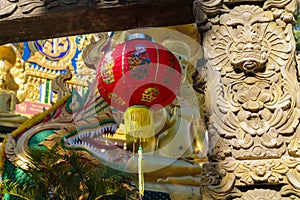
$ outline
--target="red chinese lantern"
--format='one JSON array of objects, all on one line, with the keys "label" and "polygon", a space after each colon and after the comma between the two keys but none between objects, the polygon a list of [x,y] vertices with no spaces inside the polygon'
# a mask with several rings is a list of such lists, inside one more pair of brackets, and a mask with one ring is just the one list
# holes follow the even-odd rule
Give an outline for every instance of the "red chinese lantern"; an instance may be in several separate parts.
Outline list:
[{"label": "red chinese lantern", "polygon": [[124,131],[127,138],[133,139],[134,142],[139,141],[140,143],[155,135],[152,111],[164,107],[172,102],[175,98],[179,90],[181,83],[181,70],[180,65],[175,55],[163,46],[148,40],[148,36],[138,33],[129,36],[130,39],[123,43],[115,46],[102,57],[97,68],[97,86],[100,93],[107,102],[113,107],[124,112]]},{"label": "red chinese lantern", "polygon": [[103,56],[99,63],[97,71],[98,90],[105,100],[113,107],[124,112],[124,119],[125,133],[137,139],[145,140],[154,135],[154,128],[150,126],[153,122],[153,118],[151,118],[151,110],[159,109],[171,103],[175,98],[179,90],[181,83],[181,70],[180,65],[175,55],[163,46],[146,39],[141,39],[141,36],[145,38],[145,34],[134,34],[129,37],[134,38],[124,43],[115,46]]}]

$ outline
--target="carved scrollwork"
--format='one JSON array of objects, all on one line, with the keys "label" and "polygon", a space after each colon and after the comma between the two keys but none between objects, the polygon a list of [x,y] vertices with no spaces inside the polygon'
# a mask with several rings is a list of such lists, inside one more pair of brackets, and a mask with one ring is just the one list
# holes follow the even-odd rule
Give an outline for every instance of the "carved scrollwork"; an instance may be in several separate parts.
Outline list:
[{"label": "carved scrollwork", "polygon": [[[48,9],[52,9],[57,7],[61,5],[71,5],[76,4],[80,1],[78,0],[43,0],[45,1],[37,0],[2,0],[0,3],[0,18],[3,18],[8,17],[14,14],[18,9],[24,14],[28,14],[41,7]],[[115,5],[120,3],[119,0],[94,0],[94,3],[100,6]]]},{"label": "carved scrollwork", "polygon": [[276,8],[280,9],[283,8],[289,12],[294,12],[294,10],[296,6],[296,1],[292,0],[267,0],[264,4],[263,8],[265,9]]},{"label": "carved scrollwork", "polygon": [[218,18],[218,17],[215,19],[212,18],[222,12],[227,12],[229,11],[228,7],[225,4],[224,5],[222,0],[210,0],[206,1],[200,0],[195,0],[194,3],[193,11],[195,16],[196,21],[199,31],[206,31],[211,28],[211,27],[215,20],[216,22]]},{"label": "carved scrollwork", "polygon": [[[233,161],[212,162],[204,165],[201,174],[201,194],[204,199],[222,199],[231,198],[236,200],[253,199],[264,199],[268,197],[271,199],[289,199],[293,197],[300,197],[299,193],[300,189],[300,168],[299,159],[267,159],[263,160]],[[238,191],[242,186],[246,186],[249,188],[256,187],[257,194],[248,189],[246,192]],[[277,186],[275,191],[261,188],[259,187],[269,185]]]},{"label": "carved scrollwork", "polygon": [[84,62],[86,65],[88,67],[92,69],[96,69],[99,61],[105,50],[104,48],[107,47],[110,39],[107,33],[97,33],[99,34],[94,34],[89,45],[87,45],[85,49],[83,51],[83,55],[82,55]]},{"label": "carved scrollwork", "polygon": [[15,148],[17,144],[16,143],[15,139],[10,135],[12,134],[8,134],[7,137],[7,141],[5,145],[5,153],[6,157],[10,162],[16,166],[19,166],[23,168],[26,168],[27,163],[26,162],[26,158],[22,157],[22,156],[20,157],[16,156],[16,152]]},{"label": "carved scrollwork", "polygon": [[13,14],[17,9],[18,8],[16,4],[14,3],[12,3],[4,1],[3,3],[3,0],[0,4],[0,18],[9,16]]},{"label": "carved scrollwork", "polygon": [[300,190],[300,169],[299,160],[293,159],[284,159],[286,160],[282,160],[282,164],[283,162],[289,169],[290,170],[286,173],[286,177],[288,181],[295,189]]},{"label": "carved scrollwork", "polygon": [[227,157],[232,155],[231,152],[231,147],[229,142],[216,135],[213,135],[210,139],[209,152],[209,156],[210,160],[223,160]]},{"label": "carved scrollwork", "polygon": [[69,68],[67,68],[65,74],[62,74],[54,78],[53,83],[52,81],[52,86],[51,86],[54,93],[58,94],[58,95],[57,99],[59,100],[63,97],[71,93],[70,88],[67,86],[66,81],[72,79],[72,73],[71,73]]},{"label": "carved scrollwork", "polygon": [[[299,111],[296,105],[297,98],[294,91],[297,85],[297,81],[294,61],[292,60],[294,48],[294,43],[290,38],[292,37],[291,28],[287,23],[283,28],[278,20],[288,15],[288,11],[282,11],[280,16],[273,12],[261,8],[253,5],[243,5],[237,6],[228,13],[223,14],[219,18],[219,25],[213,26],[211,30],[205,33],[204,44],[206,54],[208,75],[207,88],[210,99],[207,100],[209,109],[208,111],[210,127],[209,132],[213,134],[217,133],[223,138],[229,142],[232,149],[232,154],[236,159],[263,158],[266,156],[272,158],[281,156],[286,150],[286,143],[284,137],[292,135],[299,123]],[[276,22],[272,21],[277,18]],[[289,22],[287,19],[285,23]]]},{"label": "carved scrollwork", "polygon": [[7,139],[7,141],[5,145],[6,145],[5,148],[5,154],[6,154],[8,159],[13,163],[15,163],[17,159],[15,155],[14,149],[16,145],[16,141],[14,140],[10,134],[8,134]]},{"label": "carved scrollwork", "polygon": [[[300,171],[299,158],[290,158],[300,156],[299,119],[299,68],[296,64],[295,53],[295,43],[292,30],[293,16],[297,0],[277,0],[255,1],[247,1],[247,5],[243,5],[244,0],[225,0],[221,1],[196,1],[197,5],[212,4],[211,11],[204,6],[200,9],[199,16],[204,16],[203,21],[199,21],[198,26],[204,27],[203,40],[204,56],[206,60],[206,85],[204,91],[206,96],[207,120],[210,145],[208,154],[211,163],[207,165],[213,166],[213,162],[217,161],[214,169],[209,169],[212,173],[202,171],[200,188],[203,199],[233,199],[237,200],[268,199],[282,200],[299,198],[300,186]],[[195,78],[195,83],[199,82],[199,78]]]},{"label": "carved scrollwork", "polygon": [[[299,199],[300,197],[300,190],[295,188],[290,185],[286,185],[282,187],[280,191],[280,194],[283,196],[287,196],[286,200],[290,199]],[[286,199],[282,198],[283,199],[285,200]]]},{"label": "carved scrollwork", "polygon": [[202,198],[206,200],[224,199],[236,197],[240,197],[241,193],[237,188],[233,188],[236,180],[234,174],[232,173],[235,168],[236,168],[237,164],[238,163],[230,162],[225,162],[221,164],[219,163],[210,163],[203,166],[203,169],[201,173],[201,181],[200,190]]},{"label": "carved scrollwork", "polygon": [[289,142],[289,144],[287,148],[289,155],[295,157],[300,157],[300,133],[299,135],[300,131],[300,127],[298,126],[295,132],[298,133],[294,135]]}]

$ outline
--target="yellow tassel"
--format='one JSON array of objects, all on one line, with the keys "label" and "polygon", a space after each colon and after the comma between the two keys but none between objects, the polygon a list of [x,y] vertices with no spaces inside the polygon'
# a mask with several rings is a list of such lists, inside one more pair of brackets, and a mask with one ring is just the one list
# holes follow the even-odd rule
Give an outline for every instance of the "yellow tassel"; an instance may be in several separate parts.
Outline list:
[{"label": "yellow tassel", "polygon": [[148,107],[144,106],[132,106],[127,109],[124,114],[124,131],[127,138],[128,139],[134,141],[132,142],[137,142],[138,139],[141,142],[143,142],[150,138],[154,136],[155,132],[154,126],[154,122],[153,113]]},{"label": "yellow tassel", "polygon": [[140,146],[138,150],[138,171],[139,187],[139,191],[141,198],[144,196],[144,181],[143,166],[143,158],[142,147]]}]

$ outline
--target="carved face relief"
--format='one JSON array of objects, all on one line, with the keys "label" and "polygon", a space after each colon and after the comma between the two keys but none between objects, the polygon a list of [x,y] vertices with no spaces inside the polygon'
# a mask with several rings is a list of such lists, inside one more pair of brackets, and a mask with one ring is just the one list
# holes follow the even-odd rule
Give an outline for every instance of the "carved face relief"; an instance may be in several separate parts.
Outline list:
[{"label": "carved face relief", "polygon": [[271,21],[274,19],[273,13],[269,11],[264,11],[261,7],[245,5],[243,6],[238,6],[230,11],[228,14],[221,15],[219,20],[220,26],[216,25],[212,27],[212,30],[207,32],[204,42],[204,45],[208,59],[214,60],[212,67],[217,70],[221,70],[221,74],[235,70],[238,72],[250,73],[263,72],[266,70],[278,70],[280,67],[282,59],[286,57],[286,53],[291,51],[290,41],[282,40],[282,29],[276,23]]},{"label": "carved face relief", "polygon": [[228,55],[232,66],[236,69],[238,69],[246,73],[252,72],[256,72],[264,70],[268,57],[270,53],[270,41],[266,40],[269,38],[262,37],[265,31],[265,26],[266,22],[270,22],[267,13],[258,7],[254,6],[241,6],[232,11],[229,15],[224,15],[221,17],[221,21],[226,20],[226,28],[230,33],[232,40],[229,46],[228,51]]},{"label": "carved face relief", "polygon": [[267,61],[268,55],[268,44],[263,38],[259,38],[256,32],[253,27],[248,24],[242,27],[242,31],[238,35],[236,40],[231,44],[229,49],[230,55],[230,61],[233,66],[238,69],[245,72],[255,72],[263,70]]}]

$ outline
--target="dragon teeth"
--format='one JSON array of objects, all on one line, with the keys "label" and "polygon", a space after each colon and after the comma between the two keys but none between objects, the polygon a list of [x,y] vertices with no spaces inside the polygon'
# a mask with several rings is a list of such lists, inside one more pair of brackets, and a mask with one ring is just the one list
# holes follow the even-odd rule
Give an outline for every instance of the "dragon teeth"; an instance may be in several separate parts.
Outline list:
[{"label": "dragon teeth", "polygon": [[95,131],[92,131],[90,135],[90,138],[94,137],[95,133]]}]

